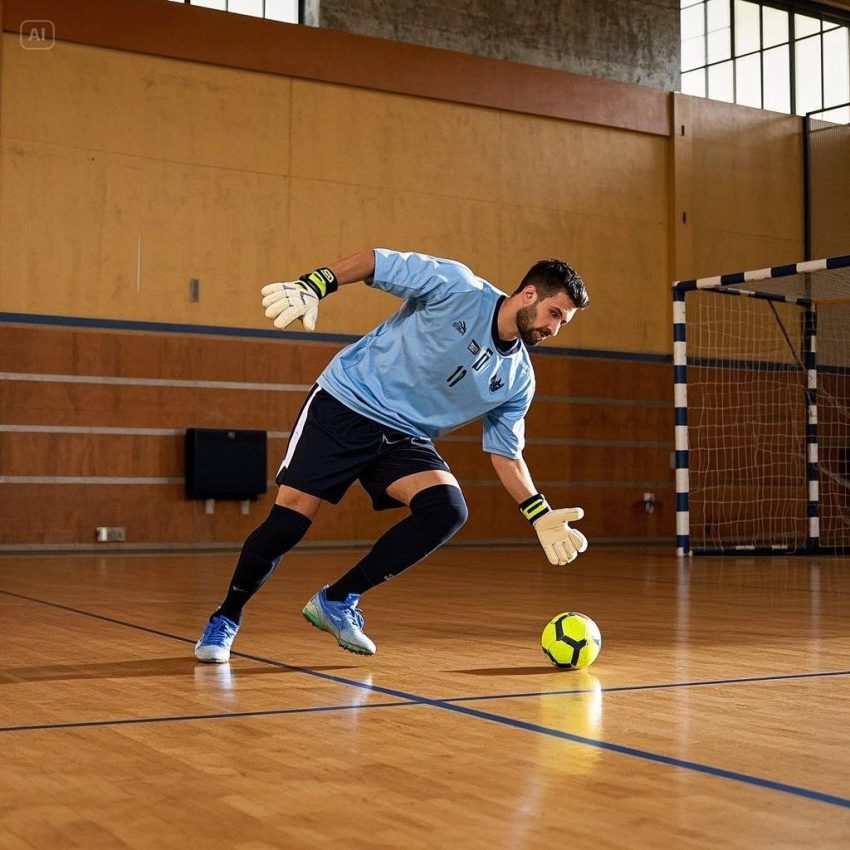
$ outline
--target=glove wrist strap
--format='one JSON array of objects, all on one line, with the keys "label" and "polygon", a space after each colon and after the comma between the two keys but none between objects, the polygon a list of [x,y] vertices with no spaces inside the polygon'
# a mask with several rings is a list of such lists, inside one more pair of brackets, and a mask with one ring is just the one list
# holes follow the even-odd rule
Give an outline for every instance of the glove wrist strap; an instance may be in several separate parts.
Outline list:
[{"label": "glove wrist strap", "polygon": [[542,516],[552,510],[546,499],[542,494],[538,493],[519,504],[519,508],[521,512],[532,525]]},{"label": "glove wrist strap", "polygon": [[328,268],[319,268],[308,274],[302,275],[299,280],[307,285],[320,300],[338,289],[338,280],[332,271]]}]

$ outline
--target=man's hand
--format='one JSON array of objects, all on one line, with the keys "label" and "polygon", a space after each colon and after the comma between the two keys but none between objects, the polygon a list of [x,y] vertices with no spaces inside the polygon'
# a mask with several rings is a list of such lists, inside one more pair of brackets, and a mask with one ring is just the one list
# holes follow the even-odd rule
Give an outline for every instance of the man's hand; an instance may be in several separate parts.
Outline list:
[{"label": "man's hand", "polygon": [[284,329],[297,319],[301,318],[304,329],[311,332],[315,330],[319,300],[337,290],[339,282],[333,271],[328,268],[320,268],[308,274],[301,276],[297,281],[272,283],[262,288],[261,292],[266,316],[273,319],[276,327]]},{"label": "man's hand", "polygon": [[311,332],[315,330],[318,311],[319,297],[306,283],[299,280],[290,282],[279,282],[266,285],[260,290],[263,296],[262,303],[265,308],[265,315],[274,320],[274,325],[283,330],[300,317],[301,318],[304,329]]},{"label": "man's hand", "polygon": [[582,519],[584,513],[581,508],[575,507],[555,510],[551,510],[535,521],[533,525],[542,546],[551,564],[564,565],[573,561],[578,555],[587,549],[588,542],[585,536],[577,530],[570,527],[569,522],[574,522]]}]

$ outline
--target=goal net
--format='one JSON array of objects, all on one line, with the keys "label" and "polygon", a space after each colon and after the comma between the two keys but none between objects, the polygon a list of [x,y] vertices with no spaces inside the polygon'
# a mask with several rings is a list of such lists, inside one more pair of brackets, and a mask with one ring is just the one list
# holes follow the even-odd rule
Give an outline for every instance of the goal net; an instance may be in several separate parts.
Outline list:
[{"label": "goal net", "polygon": [[674,283],[674,354],[676,421],[677,545],[679,553],[829,552],[850,551],[850,255],[777,268]]}]

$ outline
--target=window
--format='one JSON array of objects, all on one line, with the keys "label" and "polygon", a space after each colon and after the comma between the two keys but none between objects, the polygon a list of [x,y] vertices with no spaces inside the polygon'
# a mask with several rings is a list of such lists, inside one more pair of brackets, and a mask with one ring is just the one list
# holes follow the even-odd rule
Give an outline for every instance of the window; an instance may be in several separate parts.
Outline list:
[{"label": "window", "polygon": [[681,0],[681,89],[683,93],[800,115],[815,111],[830,111],[832,121],[850,113],[850,13],[802,0],[770,0],[763,2],[748,0]]},{"label": "window", "polygon": [[214,9],[290,23],[299,23],[299,0],[170,0],[174,2]]}]

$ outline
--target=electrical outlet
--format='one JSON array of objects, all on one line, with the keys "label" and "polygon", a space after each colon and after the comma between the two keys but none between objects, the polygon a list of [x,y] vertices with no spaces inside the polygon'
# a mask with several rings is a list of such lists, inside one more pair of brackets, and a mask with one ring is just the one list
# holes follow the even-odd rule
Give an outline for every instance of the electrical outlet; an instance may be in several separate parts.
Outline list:
[{"label": "electrical outlet", "polygon": [[97,542],[126,542],[126,527],[96,527],[96,538]]}]

